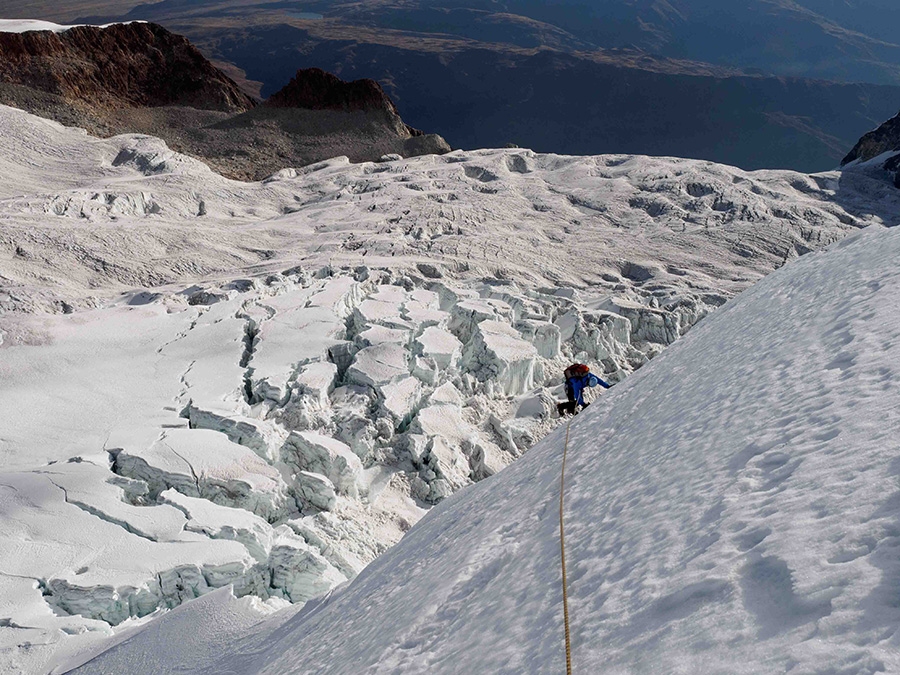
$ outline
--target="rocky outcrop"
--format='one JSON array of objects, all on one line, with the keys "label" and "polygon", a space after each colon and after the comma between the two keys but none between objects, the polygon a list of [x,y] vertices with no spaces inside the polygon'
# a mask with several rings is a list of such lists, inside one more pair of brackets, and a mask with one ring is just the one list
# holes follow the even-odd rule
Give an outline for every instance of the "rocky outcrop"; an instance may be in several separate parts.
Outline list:
[{"label": "rocky outcrop", "polygon": [[0,33],[0,83],[23,86],[60,96],[69,101],[102,107],[183,105],[203,110],[242,112],[254,107],[255,102],[238,88],[237,84],[214,66],[185,38],[152,23],[113,24],[107,27],[78,26],[62,32],[32,31],[21,33]]},{"label": "rocky outcrop", "polygon": [[[863,136],[846,157],[842,160],[842,166],[857,160],[868,161],[886,153],[895,152],[900,153],[900,114],[896,115],[876,129]],[[897,154],[887,160],[883,168],[892,174],[895,185],[900,189],[900,154]]]},{"label": "rocky outcrop", "polygon": [[900,188],[900,154],[893,157],[885,163],[884,168],[893,174],[895,187]]},{"label": "rocky outcrop", "polygon": [[[363,79],[347,82],[332,74],[318,68],[299,69],[287,85],[267,99],[264,106],[245,116],[245,121],[257,129],[274,122],[282,127],[296,125],[298,120],[303,120],[302,126],[331,133],[335,130],[335,121],[339,128],[349,123],[362,130],[372,148],[379,146],[383,151],[380,155],[397,155],[405,157],[449,152],[451,148],[440,135],[427,134],[404,123],[393,102],[375,80]],[[341,151],[354,161],[363,161],[367,158],[352,147]],[[372,155],[367,146],[362,154]],[[310,120],[311,111],[317,112]]]},{"label": "rocky outcrop", "polygon": [[344,155],[353,163],[450,151],[444,138],[408,127],[381,86],[372,80],[346,81],[319,69],[302,70],[264,105],[259,105],[183,37],[152,23],[131,23],[106,26],[79,26],[57,31],[45,30],[0,34],[0,104],[13,106],[104,137],[127,133],[140,133],[163,138],[174,150],[197,157],[228,178],[260,181],[283,169],[297,167]]},{"label": "rocky outcrop", "polygon": [[314,110],[373,111],[383,111],[389,114],[397,115],[397,109],[378,83],[370,79],[363,79],[346,82],[334,75],[318,68],[299,69],[296,74],[286,86],[266,100],[266,106],[285,108],[301,108]]}]

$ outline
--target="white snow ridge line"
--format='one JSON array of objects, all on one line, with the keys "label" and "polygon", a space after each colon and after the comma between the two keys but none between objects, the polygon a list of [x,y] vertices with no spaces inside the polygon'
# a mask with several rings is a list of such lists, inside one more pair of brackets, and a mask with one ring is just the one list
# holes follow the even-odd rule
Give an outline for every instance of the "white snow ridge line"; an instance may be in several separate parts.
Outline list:
[{"label": "white snow ridge line", "polygon": [[[74,28],[90,24],[61,25],[50,22],[38,20],[14,19],[0,19],[0,32],[17,33],[21,33],[29,31],[49,31],[57,33],[65,32]],[[98,28],[106,28],[113,25],[132,23],[147,23],[142,21],[135,22],[122,22],[97,25]]]}]

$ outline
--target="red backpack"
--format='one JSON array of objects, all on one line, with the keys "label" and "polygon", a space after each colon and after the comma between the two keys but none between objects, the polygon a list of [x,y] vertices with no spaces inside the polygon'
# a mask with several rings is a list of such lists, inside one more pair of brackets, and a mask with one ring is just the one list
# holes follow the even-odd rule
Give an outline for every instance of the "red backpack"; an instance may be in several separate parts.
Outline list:
[{"label": "red backpack", "polygon": [[567,380],[576,377],[583,377],[589,373],[589,367],[584,364],[580,364],[576,363],[571,365],[564,370],[564,375]]}]

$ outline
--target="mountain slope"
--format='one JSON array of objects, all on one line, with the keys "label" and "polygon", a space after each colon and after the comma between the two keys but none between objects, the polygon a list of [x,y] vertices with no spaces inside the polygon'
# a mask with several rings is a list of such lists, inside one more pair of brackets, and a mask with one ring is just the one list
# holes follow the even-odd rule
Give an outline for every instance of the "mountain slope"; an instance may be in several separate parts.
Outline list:
[{"label": "mountain slope", "polygon": [[895,186],[900,188],[900,113],[874,130],[863,136],[843,160],[841,165],[864,162],[880,163],[882,168],[892,176]]},{"label": "mountain slope", "polygon": [[227,112],[244,112],[256,104],[193,47],[186,38],[174,34],[157,25],[141,23],[115,24],[104,28],[93,26],[78,26],[62,30],[44,30],[21,32],[6,32],[0,21],[0,84],[24,86],[60,96],[67,101],[89,107],[100,107],[184,105],[199,109]]},{"label": "mountain slope", "polygon": [[366,77],[382,82],[408,124],[438,131],[456,148],[500,147],[510,142],[539,151],[572,154],[625,153],[693,157],[749,168],[788,168],[808,172],[833,169],[859,136],[896,111],[900,95],[898,87],[757,76],[693,62],[653,57],[635,50],[578,52],[513,47],[452,37],[378,31],[328,22],[267,23],[249,26],[234,21],[207,26],[203,16],[189,19],[162,18],[190,36],[208,53],[242,68],[251,79],[263,82],[263,94],[274,91],[298,67],[319,67],[348,79]]},{"label": "mountain slope", "polygon": [[370,78],[346,82],[330,73],[313,68],[298,70],[287,84],[254,109],[182,135],[178,138],[181,149],[205,159],[212,159],[211,165],[218,167],[233,160],[234,155],[242,156],[244,163],[253,166],[247,177],[258,180],[267,178],[281,169],[345,155],[352,162],[374,161],[388,154],[408,157],[449,152],[451,147],[438,135],[424,133],[405,124],[392,101],[378,84]]},{"label": "mountain slope", "polygon": [[[898,468],[892,440],[900,430],[896,382],[900,340],[900,276],[894,264],[900,252],[897,230],[870,229],[796,262],[766,278],[571,423],[566,520],[575,669],[587,672],[877,672],[900,668],[892,635],[900,615],[895,601]],[[321,603],[257,626],[221,655],[202,661],[156,641],[156,630],[137,634],[74,673],[128,672],[142,650],[170,655],[165,670],[187,662],[194,673],[216,673],[225,667],[247,673],[470,672],[561,672],[564,662],[556,504],[564,430],[558,430],[502,474],[469,488],[430,513],[398,545]],[[209,606],[198,605],[192,619],[201,624]],[[172,617],[184,623],[193,606]]]},{"label": "mountain slope", "polygon": [[[118,14],[108,1],[96,0],[94,12],[87,1],[71,19],[99,22],[138,19],[158,22],[189,36],[213,61],[232,64],[229,73],[267,95],[279,89],[300,68],[318,67],[348,79],[373,78],[384,87],[409,125],[441,133],[454,147],[471,149],[515,144],[541,151],[574,154],[624,153],[694,157],[747,168],[788,168],[809,172],[833,169],[857,138],[896,111],[900,95],[899,45],[890,36],[900,17],[890,0],[847,2],[775,0],[668,0],[613,0],[604,2],[515,0],[498,4],[479,0],[366,0],[362,2],[166,1],[136,5],[122,0]],[[37,0],[30,6],[43,13],[64,11]]]},{"label": "mountain slope", "polygon": [[[304,70],[274,98],[278,105],[260,106],[186,39],[156,24],[136,22],[103,26],[68,26],[0,19],[0,102],[104,136],[126,133],[145,133],[163,137],[177,150],[204,160],[215,169],[234,178],[263,179],[279,170],[345,155],[353,161],[373,161],[388,153],[406,156],[447,152],[450,148],[442,138],[413,129],[404,124],[392,102],[376,82],[369,80],[347,83],[332,75],[313,77]],[[319,106],[320,101],[342,100],[348,90],[359,93],[352,106]],[[298,78],[306,85],[305,98],[295,95]]]}]

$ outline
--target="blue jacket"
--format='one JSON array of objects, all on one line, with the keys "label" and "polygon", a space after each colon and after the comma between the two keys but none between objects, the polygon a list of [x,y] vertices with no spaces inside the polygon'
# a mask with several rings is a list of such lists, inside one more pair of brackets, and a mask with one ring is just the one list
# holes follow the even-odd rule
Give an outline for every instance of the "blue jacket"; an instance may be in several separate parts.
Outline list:
[{"label": "blue jacket", "polygon": [[590,372],[587,375],[571,378],[566,381],[566,391],[570,401],[574,400],[576,404],[584,407],[583,392],[585,388],[599,385],[607,389],[611,386],[600,378]]}]

